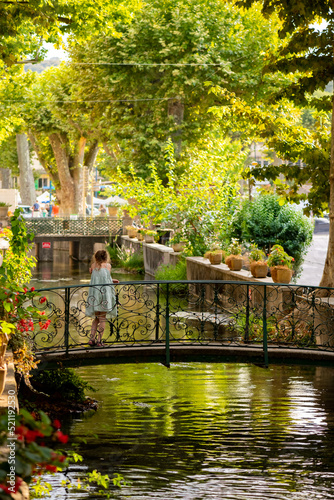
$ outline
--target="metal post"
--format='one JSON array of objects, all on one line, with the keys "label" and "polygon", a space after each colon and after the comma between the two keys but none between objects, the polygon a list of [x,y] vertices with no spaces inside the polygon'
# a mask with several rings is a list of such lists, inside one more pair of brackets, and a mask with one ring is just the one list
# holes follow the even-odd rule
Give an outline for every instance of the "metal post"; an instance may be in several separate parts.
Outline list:
[{"label": "metal post", "polygon": [[170,355],[169,334],[169,283],[167,283],[166,286],[166,322],[165,351],[165,365],[166,367],[170,367]]},{"label": "metal post", "polygon": [[246,303],[246,309],[245,328],[244,342],[249,342],[249,311],[250,313],[249,306],[249,295],[250,291],[248,283],[246,286],[246,296],[247,294]]},{"label": "metal post", "polygon": [[159,301],[160,295],[159,290],[160,292],[159,282],[157,285],[157,295],[156,314],[156,327],[155,340],[157,341],[159,340],[159,336],[160,318],[160,305]]},{"label": "metal post", "polygon": [[268,354],[267,333],[267,313],[266,309],[267,303],[267,292],[266,285],[264,285],[264,292],[263,296],[264,300],[263,313],[263,343],[264,359],[265,367],[268,367]]},{"label": "metal post", "polygon": [[69,319],[70,313],[69,315],[70,309],[70,288],[66,287],[68,288],[65,288],[65,313],[64,311],[65,319],[64,335],[65,337],[65,347],[66,355],[68,354],[69,348]]}]

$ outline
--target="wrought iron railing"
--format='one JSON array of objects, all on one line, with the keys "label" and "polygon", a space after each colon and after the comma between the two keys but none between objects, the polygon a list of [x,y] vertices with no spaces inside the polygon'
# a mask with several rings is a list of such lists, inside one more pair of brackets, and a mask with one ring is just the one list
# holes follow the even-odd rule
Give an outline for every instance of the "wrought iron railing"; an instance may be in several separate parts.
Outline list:
[{"label": "wrought iron railing", "polygon": [[[169,349],[172,344],[234,346],[248,348],[254,346],[263,347],[264,363],[268,364],[268,347],[283,347],[334,351],[334,290],[309,286],[287,285],[225,281],[136,281],[104,286],[114,287],[115,293],[114,317],[107,320],[102,342],[109,347],[123,347],[157,345],[164,344],[166,348],[166,360],[169,361]],[[40,297],[34,297],[34,304],[51,323],[46,331],[36,326],[32,339],[35,351],[70,351],[88,347],[92,318],[85,316],[90,285],[40,290]],[[94,287],[97,294],[103,292],[100,287]]]},{"label": "wrought iron railing", "polygon": [[27,232],[33,232],[35,236],[46,235],[65,236],[70,235],[93,236],[106,236],[119,234],[122,228],[122,220],[115,217],[77,217],[74,219],[70,217],[59,217],[45,218],[41,217],[37,218],[26,219]]}]

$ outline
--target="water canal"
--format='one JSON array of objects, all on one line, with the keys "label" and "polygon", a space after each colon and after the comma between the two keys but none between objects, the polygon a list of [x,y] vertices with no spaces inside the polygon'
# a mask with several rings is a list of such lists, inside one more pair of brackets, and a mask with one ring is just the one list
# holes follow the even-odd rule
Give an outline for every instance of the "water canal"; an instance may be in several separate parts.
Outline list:
[{"label": "water canal", "polygon": [[[207,499],[232,500],[262,499],[321,500],[334,498],[334,390],[334,368],[298,366],[270,366],[268,370],[251,364],[180,363],[172,365],[170,369],[158,364],[115,365],[81,368],[76,371],[98,391],[90,394],[100,402],[99,410],[64,423],[70,437],[70,447],[77,446],[84,459],[83,463],[71,465],[67,475],[57,474],[50,481],[53,486],[52,499],[100,499],[94,490],[88,492],[65,488],[60,482],[67,477],[75,481],[89,470],[97,469],[104,474],[121,474],[128,483],[120,489],[112,490],[110,499],[174,499],[197,500]],[[63,286],[65,279],[70,284],[88,283],[89,277],[87,264],[65,262],[39,265],[34,276],[35,287]],[[133,281],[133,276],[118,274],[117,279]]]}]

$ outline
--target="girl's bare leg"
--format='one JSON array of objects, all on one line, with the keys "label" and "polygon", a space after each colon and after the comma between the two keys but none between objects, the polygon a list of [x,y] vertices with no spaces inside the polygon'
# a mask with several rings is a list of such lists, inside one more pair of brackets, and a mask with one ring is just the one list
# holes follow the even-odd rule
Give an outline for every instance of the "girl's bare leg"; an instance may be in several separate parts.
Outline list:
[{"label": "girl's bare leg", "polygon": [[91,328],[90,341],[94,343],[95,343],[96,339],[96,334],[99,321],[98,317],[96,315],[92,323]]},{"label": "girl's bare leg", "polygon": [[98,340],[97,338],[98,343],[102,343],[102,337],[104,332],[106,320],[106,313],[104,313],[100,312],[98,316],[99,321],[98,330]]}]

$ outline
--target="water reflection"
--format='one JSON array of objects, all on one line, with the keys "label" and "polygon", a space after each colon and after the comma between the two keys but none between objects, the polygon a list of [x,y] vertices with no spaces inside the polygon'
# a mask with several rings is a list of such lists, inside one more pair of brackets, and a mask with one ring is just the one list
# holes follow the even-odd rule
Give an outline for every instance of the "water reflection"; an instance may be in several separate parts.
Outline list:
[{"label": "water reflection", "polygon": [[[181,363],[172,365],[169,369],[157,364],[115,365],[82,368],[77,371],[98,391],[90,394],[101,402],[98,412],[64,423],[70,435],[70,447],[77,442],[79,451],[84,457],[84,465],[72,465],[68,475],[74,479],[95,468],[110,475],[120,472],[129,483],[120,490],[112,491],[110,498],[119,500],[129,498],[136,500],[165,500],[169,498],[187,500],[226,500],[273,499],[278,500],[333,499],[334,459],[333,447],[334,433],[334,369],[320,367],[272,366],[267,370],[252,365],[234,364]],[[52,263],[39,263],[34,276],[34,286],[38,288],[87,283],[90,278],[87,263],[73,262],[64,254]],[[56,500],[92,499],[99,498],[92,492],[66,490],[60,485],[64,475],[57,474],[50,481],[54,488],[50,498]],[[116,275],[123,281],[134,281],[134,275]]]},{"label": "water reflection", "polygon": [[[64,251],[60,250],[54,253],[54,260],[51,262],[38,262],[36,267],[33,271],[33,278],[31,284],[37,289],[70,285],[90,284],[89,263],[76,261],[69,257],[68,250]],[[119,269],[112,269],[112,275],[120,281],[136,281],[144,278],[132,273],[127,273]]]},{"label": "water reflection", "polygon": [[[226,499],[243,500],[252,498],[263,499],[333,499],[334,460],[332,446],[334,436],[333,411],[325,407],[323,395],[333,403],[334,396],[330,386],[321,383],[321,378],[328,379],[327,374],[334,376],[334,369],[320,368],[273,366],[266,370],[252,365],[226,364],[184,363],[172,365],[170,370],[157,364],[141,365],[99,366],[93,368],[81,368],[78,372],[99,391],[94,395],[101,401],[101,408],[92,415],[73,421],[71,425],[71,442],[79,442],[84,436],[85,442],[79,448],[89,469],[98,468],[101,472],[111,474],[119,472],[131,483],[111,495],[115,499]],[[62,497],[58,488],[55,498],[86,498],[70,493]],[[72,465],[70,475],[76,477],[83,471]]]}]

